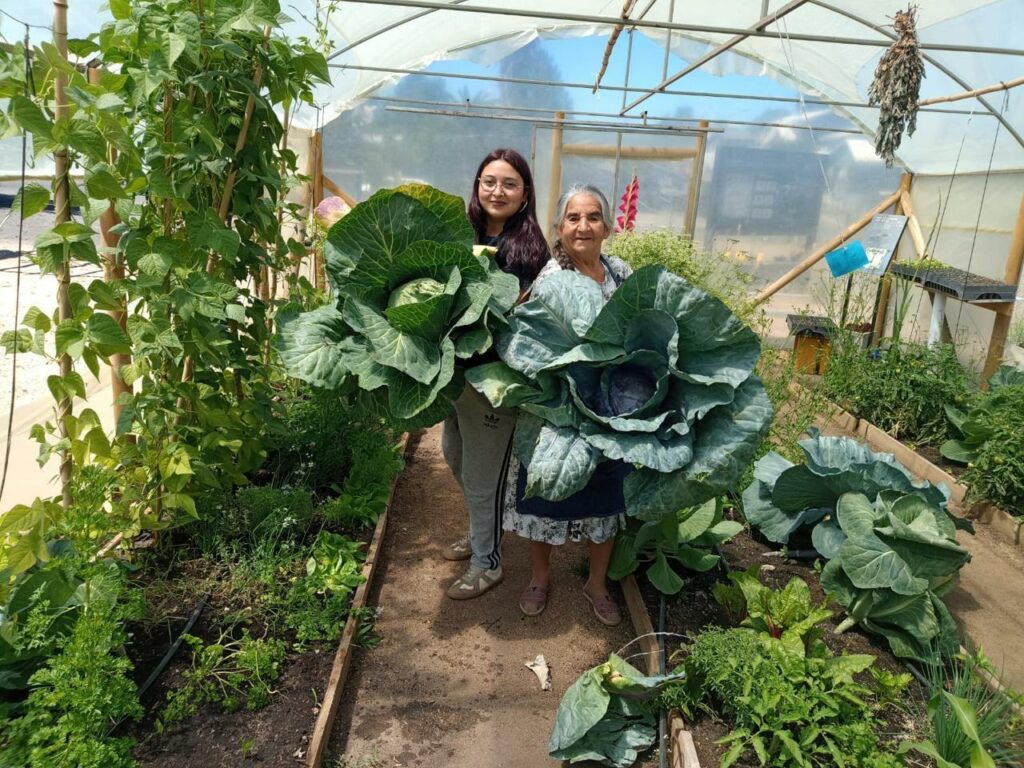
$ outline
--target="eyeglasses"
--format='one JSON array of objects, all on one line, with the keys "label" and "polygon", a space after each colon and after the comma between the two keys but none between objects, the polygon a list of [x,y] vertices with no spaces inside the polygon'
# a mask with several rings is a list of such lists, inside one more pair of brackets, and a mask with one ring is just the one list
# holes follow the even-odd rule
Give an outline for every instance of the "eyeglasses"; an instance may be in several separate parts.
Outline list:
[{"label": "eyeglasses", "polygon": [[[521,183],[512,179],[505,179],[500,182],[501,189],[506,193],[511,195],[520,191],[524,187]],[[499,186],[499,180],[493,177],[482,177],[478,180],[482,190],[489,192],[493,192]]]}]

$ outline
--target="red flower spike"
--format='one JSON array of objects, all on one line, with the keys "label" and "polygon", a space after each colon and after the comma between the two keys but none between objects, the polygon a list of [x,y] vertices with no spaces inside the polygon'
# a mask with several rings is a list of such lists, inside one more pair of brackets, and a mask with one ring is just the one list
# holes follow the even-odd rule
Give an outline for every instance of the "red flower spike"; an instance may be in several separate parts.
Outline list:
[{"label": "red flower spike", "polygon": [[618,210],[625,215],[617,217],[615,232],[619,233],[628,230],[633,231],[638,210],[639,184],[638,178],[634,175],[631,181],[627,184]]}]

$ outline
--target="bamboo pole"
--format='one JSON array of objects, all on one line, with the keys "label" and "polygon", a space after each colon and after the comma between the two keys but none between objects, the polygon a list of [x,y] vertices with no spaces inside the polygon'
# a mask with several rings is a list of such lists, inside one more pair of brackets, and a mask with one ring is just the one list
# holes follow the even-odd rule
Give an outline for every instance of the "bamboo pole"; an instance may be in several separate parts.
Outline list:
[{"label": "bamboo pole", "polygon": [[[112,229],[120,222],[112,202],[99,218],[102,244],[109,250],[103,255],[104,279],[108,285],[112,282],[124,279],[125,271],[116,251],[120,237],[112,233]],[[120,420],[124,407],[119,401],[122,394],[133,392],[132,388],[126,385],[121,374],[122,367],[130,364],[132,359],[130,354],[117,353],[112,355],[110,366],[114,421],[116,425]],[[127,307],[123,300],[121,309],[107,311],[111,318],[115,320],[123,332],[127,333]],[[91,84],[99,84],[101,77],[101,72],[98,66],[88,67],[88,79]],[[116,159],[116,150],[108,145],[108,161],[112,166]]]},{"label": "bamboo pole", "polygon": [[[900,205],[905,216],[906,214],[908,221],[908,227],[918,258],[922,259],[926,258],[926,242],[923,236],[919,221],[915,215],[908,187],[908,191],[901,192]],[[903,174],[908,176],[911,174]]]},{"label": "bamboo pole", "polygon": [[595,144],[563,144],[561,150],[562,154],[567,155],[590,157],[613,158],[655,160],[681,160],[697,158],[698,149],[693,147],[683,148],[655,147],[621,147],[617,153],[615,147]]},{"label": "bamboo pole", "polygon": [[[322,133],[318,130],[311,135],[311,152],[310,163],[313,169],[311,177],[310,202],[309,207],[311,211],[316,209],[323,197],[323,168]],[[326,286],[326,279],[323,249],[315,249],[313,263],[315,287],[319,290],[323,290]]]},{"label": "bamboo pole", "polygon": [[966,91],[946,96],[929,98],[918,102],[918,108],[931,105],[956,101],[979,96],[998,91],[1010,89],[1024,84],[1024,76],[1010,81],[1000,81],[999,83],[989,86]]},{"label": "bamboo pole", "polygon": [[883,200],[840,234],[822,246],[801,262],[756,295],[754,301],[755,305],[762,303],[816,264],[828,253],[852,237],[869,223],[874,216],[892,206],[899,200],[901,191],[897,190]]},{"label": "bamboo pole", "polygon": [[323,186],[334,195],[342,199],[350,208],[354,208],[359,203],[354,198],[327,176],[323,174],[322,179]]},{"label": "bamboo pole", "polygon": [[[685,226],[685,231],[692,239],[695,233],[700,189],[702,179],[707,139],[706,131],[698,135],[696,143],[694,159],[693,163],[687,200],[687,208]],[[709,122],[701,119],[699,126],[705,129],[709,128]]]},{"label": "bamboo pole", "polygon": [[[1012,310],[1007,312],[997,312],[993,325],[988,351],[981,378],[983,388],[987,388],[987,383],[1001,363],[1012,318]],[[1024,194],[1022,196],[1013,236],[1004,270],[1003,282],[1019,287],[1024,259]]]},{"label": "bamboo pole", "polygon": [[616,24],[609,36],[604,52],[599,70],[591,93],[596,93],[599,87],[604,74],[607,69],[611,55],[617,40],[624,28],[625,22],[629,20],[629,15],[635,5],[636,0],[625,0],[621,15],[622,21]]},{"label": "bamboo pole", "polygon": [[[253,81],[253,92],[248,95],[241,128],[237,140],[218,209],[218,215],[221,222],[226,222],[229,213],[233,189],[237,179],[237,169],[238,157],[246,145],[248,133],[255,107],[255,92],[259,90],[262,81],[263,71],[261,64],[258,60],[254,68]],[[217,253],[212,253],[207,263],[207,272],[211,274],[218,261]],[[269,42],[272,29],[268,26],[264,30],[263,44],[264,50]]]},{"label": "bamboo pole", "polygon": [[[70,207],[69,157],[65,146],[61,146],[54,152],[55,170],[55,187],[54,192],[55,222],[58,226],[71,220]],[[66,61],[68,57],[67,0],[54,0],[54,13],[53,20],[54,40],[59,56]],[[69,292],[71,264],[69,256],[62,263],[58,273],[58,317],[61,322],[71,319],[73,315]],[[60,450],[60,474],[62,506],[66,509],[72,504],[71,486],[74,465],[70,447]],[[70,111],[66,93],[68,82],[67,74],[58,69],[54,84],[55,116],[58,121],[69,119]],[[69,395],[63,395],[57,402],[57,416],[61,437],[66,439],[70,436],[69,421],[72,415],[72,401]],[[73,363],[70,355],[64,353],[58,359],[60,377],[67,377],[73,370]]]},{"label": "bamboo pole", "polygon": [[[887,319],[892,286],[892,276],[887,270],[881,277],[876,304],[871,339],[871,345],[876,346],[880,343],[884,335]],[[909,193],[913,177],[911,173],[903,173],[900,179],[899,192],[900,196],[895,205],[895,212],[899,214],[908,215],[907,211],[912,209],[908,208],[910,200]],[[915,240],[915,250],[918,242]]]},{"label": "bamboo pole", "polygon": [[557,111],[554,118],[555,126],[552,131],[552,144],[550,160],[550,178],[548,202],[547,221],[549,227],[554,227],[561,187],[563,140],[563,131],[562,122],[566,116],[564,111]]}]

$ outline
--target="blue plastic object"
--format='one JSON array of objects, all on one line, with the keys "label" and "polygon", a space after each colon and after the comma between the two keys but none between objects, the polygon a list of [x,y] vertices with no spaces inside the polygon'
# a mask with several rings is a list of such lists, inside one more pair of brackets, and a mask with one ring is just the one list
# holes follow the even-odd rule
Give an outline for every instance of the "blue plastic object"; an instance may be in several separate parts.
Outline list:
[{"label": "blue plastic object", "polygon": [[869,260],[862,243],[858,240],[853,240],[828,253],[825,257],[832,274],[836,278],[846,275],[869,264]]}]

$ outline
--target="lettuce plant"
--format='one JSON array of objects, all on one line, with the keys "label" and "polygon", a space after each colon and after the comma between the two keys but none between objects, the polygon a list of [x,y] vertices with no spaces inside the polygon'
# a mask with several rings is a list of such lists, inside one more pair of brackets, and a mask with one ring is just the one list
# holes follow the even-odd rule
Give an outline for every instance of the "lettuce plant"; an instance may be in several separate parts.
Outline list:
[{"label": "lettuce plant", "polygon": [[378,192],[330,227],[325,244],[326,270],[334,291],[335,302],[307,313],[281,313],[277,346],[282,362],[290,375],[329,390],[360,389],[364,404],[404,428],[429,425],[444,419],[464,385],[460,362],[491,347],[495,330],[505,327],[505,316],[518,296],[518,279],[502,271],[488,255],[473,253],[474,233],[466,217],[462,200],[424,185],[408,185]]},{"label": "lettuce plant", "polygon": [[959,570],[971,559],[970,553],[956,542],[956,529],[946,512],[915,494],[884,491],[873,502],[862,493],[846,493],[838,501],[834,524],[835,532],[821,540],[828,542],[821,553],[830,559],[821,573],[821,584],[831,597],[846,610],[848,617],[835,630],[837,635],[857,623],[869,631],[886,636],[894,655],[930,661],[935,655],[950,656],[958,650],[958,635],[952,618],[940,597],[954,587]]},{"label": "lettuce plant", "polygon": [[816,549],[824,555],[825,537],[839,529],[835,525],[823,526],[819,522],[833,514],[838,500],[846,492],[860,492],[873,499],[884,489],[916,494],[934,505],[945,508],[949,493],[944,486],[936,487],[927,482],[915,482],[905,468],[891,454],[874,452],[850,438],[821,436],[813,429],[810,438],[799,442],[807,461],[798,466],[773,451],[754,464],[754,481],[742,493],[743,511],[748,522],[759,530],[770,541],[786,545],[792,534],[805,527],[813,525],[812,540]]},{"label": "lettuce plant", "polygon": [[557,502],[585,488],[601,460],[620,460],[636,467],[624,480],[627,512],[650,521],[683,508],[696,507],[733,486],[751,459],[771,421],[772,409],[762,383],[751,373],[760,353],[760,339],[722,303],[661,267],[651,264],[628,277],[606,304],[595,281],[571,271],[558,272],[536,285],[530,300],[516,307],[497,345],[502,361],[469,370],[467,380],[495,405],[521,407],[513,448],[527,471],[526,493]]}]

